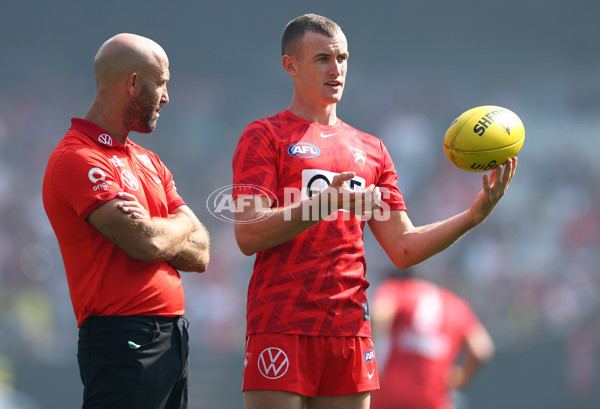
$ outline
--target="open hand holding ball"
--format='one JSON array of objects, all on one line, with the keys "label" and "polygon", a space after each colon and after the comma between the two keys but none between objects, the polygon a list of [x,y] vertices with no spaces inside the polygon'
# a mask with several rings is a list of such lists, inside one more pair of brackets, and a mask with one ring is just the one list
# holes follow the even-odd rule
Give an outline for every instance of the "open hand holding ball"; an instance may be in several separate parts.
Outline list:
[{"label": "open hand holding ball", "polygon": [[507,159],[517,155],[524,143],[525,133],[522,121],[514,112],[502,107],[489,105],[476,107],[468,110],[455,119],[446,132],[444,138],[444,151],[449,160],[458,167],[464,170],[472,172],[488,172],[497,166],[505,163]]}]

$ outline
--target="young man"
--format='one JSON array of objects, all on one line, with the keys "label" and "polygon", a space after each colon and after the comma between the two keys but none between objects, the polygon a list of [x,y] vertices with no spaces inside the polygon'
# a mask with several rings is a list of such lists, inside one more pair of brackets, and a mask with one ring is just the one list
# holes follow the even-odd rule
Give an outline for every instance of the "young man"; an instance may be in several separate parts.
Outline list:
[{"label": "young man", "polygon": [[44,207],[57,237],[63,259],[72,302],[79,329],[78,360],[84,391],[83,408],[188,408],[188,338],[181,278],[177,270],[204,272],[209,260],[209,239],[207,231],[176,191],[172,175],[157,155],[128,140],[129,132],[149,133],[154,131],[161,107],[169,102],[166,83],[169,79],[169,61],[163,49],[152,40],[134,34],[119,34],[106,41],[97,52],[94,62],[97,90],[94,101],[83,119],[73,118],[71,127],[50,156],[43,183]]},{"label": "young man", "polygon": [[413,270],[396,270],[379,285],[374,295],[372,316],[376,346],[387,346],[378,350],[381,369],[381,389],[372,394],[371,409],[427,409],[454,408],[451,391],[463,388],[472,380],[478,369],[493,357],[494,345],[489,334],[466,301],[451,292],[425,280],[416,278]]},{"label": "young man", "polygon": [[[325,17],[309,14],[293,19],[285,28],[282,38],[282,65],[292,78],[293,96],[287,111],[253,122],[243,132],[233,158],[235,217],[235,235],[240,248],[245,255],[257,254],[248,292],[246,353],[243,386],[245,408],[323,408],[366,409],[369,405],[369,391],[379,388],[368,313],[363,242],[364,215],[370,216],[369,227],[396,266],[403,268],[418,263],[445,249],[488,216],[507,189],[516,167],[516,159],[510,159],[504,166],[483,177],[483,189],[469,210],[446,220],[415,228],[408,217],[390,156],[379,139],[354,129],[337,118],[336,105],[341,99],[345,84],[348,56],[347,41],[339,26]],[[381,211],[371,211],[373,204],[381,206]]]}]

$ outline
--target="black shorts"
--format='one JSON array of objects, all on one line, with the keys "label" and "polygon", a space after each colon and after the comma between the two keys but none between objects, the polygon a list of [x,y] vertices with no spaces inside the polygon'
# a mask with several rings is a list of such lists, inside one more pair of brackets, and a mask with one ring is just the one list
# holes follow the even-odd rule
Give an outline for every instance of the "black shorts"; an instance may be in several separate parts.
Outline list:
[{"label": "black shorts", "polygon": [[163,317],[139,316],[92,316],[87,318],[79,331],[78,352],[77,356],[80,370],[80,375],[84,386],[83,401],[83,409],[102,408],[121,409],[188,409],[189,393],[189,355],[187,321],[182,317]]}]

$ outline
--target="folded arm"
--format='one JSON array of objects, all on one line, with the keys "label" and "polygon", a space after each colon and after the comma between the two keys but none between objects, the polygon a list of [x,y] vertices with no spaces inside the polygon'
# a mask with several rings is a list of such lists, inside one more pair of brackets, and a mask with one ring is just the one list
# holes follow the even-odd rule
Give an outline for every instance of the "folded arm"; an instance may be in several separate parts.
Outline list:
[{"label": "folded arm", "polygon": [[156,217],[150,217],[148,213],[133,195],[121,192],[119,198],[109,201],[92,212],[88,218],[90,223],[111,241],[133,258],[142,261],[168,261],[176,268],[192,271],[204,271],[208,262],[208,234],[203,226],[187,206],[180,206],[171,213],[168,218]]},{"label": "folded arm", "polygon": [[180,251],[174,256],[167,261],[177,269],[182,271],[199,272],[204,272],[208,265],[210,256],[209,251],[209,234],[206,228],[198,219],[188,206],[180,206],[174,210],[169,217],[175,217],[179,213],[183,213],[192,220],[193,226],[193,231],[183,245]]},{"label": "folded arm", "polygon": [[[130,210],[133,212],[134,204],[123,206],[123,199],[117,198],[104,204],[92,212],[88,217],[88,221],[105,236],[134,259],[145,261],[155,261],[168,260],[182,250],[184,245],[193,229],[193,223],[184,213],[180,214],[175,217],[166,218],[156,217],[150,218],[145,212],[145,217],[136,217],[126,211]],[[135,210],[135,214],[144,214],[145,210],[140,206]]]}]

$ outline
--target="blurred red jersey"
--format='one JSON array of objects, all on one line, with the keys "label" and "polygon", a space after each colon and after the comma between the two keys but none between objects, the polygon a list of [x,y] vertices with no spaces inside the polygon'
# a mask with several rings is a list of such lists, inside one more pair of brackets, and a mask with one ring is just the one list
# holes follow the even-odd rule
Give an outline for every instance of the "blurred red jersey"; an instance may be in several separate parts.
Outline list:
[{"label": "blurred red jersey", "polygon": [[[328,336],[371,336],[366,291],[369,284],[365,277],[366,265],[363,244],[363,229],[365,223],[349,212],[338,211],[287,242],[257,253],[252,276],[249,283],[247,307],[247,335],[263,332]],[[248,125],[242,134],[233,158],[234,198],[256,192],[257,187],[272,199],[274,207],[282,207],[310,196],[326,188],[336,174],[348,171],[356,172],[355,178],[347,183],[351,188],[360,190],[374,184],[382,189],[384,202],[390,210],[407,210],[397,184],[397,175],[387,150],[379,139],[355,129],[339,120],[335,125],[325,126],[310,122],[295,116],[287,110],[274,116],[256,121]]]},{"label": "blurred red jersey", "polygon": [[385,298],[393,301],[395,316],[390,334],[389,351],[379,350],[380,364],[384,366],[380,374],[380,390],[373,392],[371,408],[376,409],[408,408],[413,409],[448,409],[453,407],[450,397],[447,381],[453,363],[459,353],[466,335],[479,321],[470,307],[465,301],[448,291],[425,281],[404,278],[384,281],[375,293],[375,299]]}]

